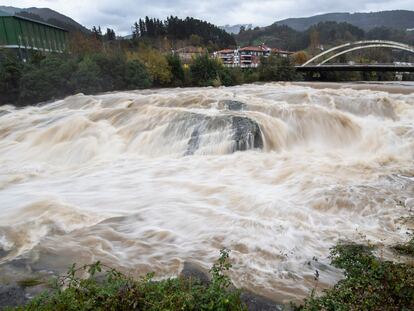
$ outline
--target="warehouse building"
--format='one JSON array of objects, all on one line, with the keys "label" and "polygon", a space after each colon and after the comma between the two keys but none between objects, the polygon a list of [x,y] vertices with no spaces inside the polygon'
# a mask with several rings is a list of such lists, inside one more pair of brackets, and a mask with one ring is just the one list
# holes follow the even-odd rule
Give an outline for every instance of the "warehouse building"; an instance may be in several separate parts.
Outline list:
[{"label": "warehouse building", "polygon": [[45,23],[19,16],[13,15],[0,11],[0,49],[8,49],[16,51],[24,58],[27,56],[28,52],[32,50],[44,52],[64,52],[67,46],[68,36],[68,32],[61,28]]}]

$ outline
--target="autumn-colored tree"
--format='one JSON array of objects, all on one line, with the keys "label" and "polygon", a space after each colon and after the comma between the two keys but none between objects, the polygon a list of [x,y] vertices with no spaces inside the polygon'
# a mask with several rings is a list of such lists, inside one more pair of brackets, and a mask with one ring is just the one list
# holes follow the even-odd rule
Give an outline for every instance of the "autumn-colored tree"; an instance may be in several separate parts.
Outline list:
[{"label": "autumn-colored tree", "polygon": [[128,52],[127,55],[128,60],[138,60],[142,62],[145,66],[153,81],[155,85],[167,85],[171,82],[172,78],[171,68],[165,56],[158,51],[154,49],[147,47],[142,47],[136,52]]},{"label": "autumn-colored tree", "polygon": [[308,54],[304,51],[299,51],[293,55],[293,60],[295,65],[301,65],[305,63],[309,58]]},{"label": "autumn-colored tree", "polygon": [[101,41],[97,39],[93,36],[87,35],[80,32],[75,32],[70,34],[69,45],[69,52],[74,55],[82,55],[101,52],[103,49],[103,45]]}]

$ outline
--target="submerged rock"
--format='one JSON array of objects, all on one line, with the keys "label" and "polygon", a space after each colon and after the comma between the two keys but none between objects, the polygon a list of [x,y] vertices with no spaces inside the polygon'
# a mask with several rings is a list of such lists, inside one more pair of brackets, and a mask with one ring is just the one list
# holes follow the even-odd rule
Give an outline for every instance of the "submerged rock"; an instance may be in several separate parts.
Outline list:
[{"label": "submerged rock", "polygon": [[242,102],[231,100],[224,100],[219,102],[219,105],[226,109],[233,111],[240,111],[246,109],[246,104]]},{"label": "submerged rock", "polygon": [[4,249],[0,247],[0,258],[7,256],[9,252],[4,250]]},{"label": "submerged rock", "polygon": [[234,151],[243,151],[251,149],[259,148],[263,148],[263,142],[260,128],[258,124],[254,121],[246,117],[232,116],[232,124],[234,132],[233,138],[236,144]]},{"label": "submerged rock", "polygon": [[193,131],[190,139],[188,142],[188,147],[185,153],[185,155],[193,155],[198,148],[199,148],[200,138],[200,127],[196,127]]},{"label": "submerged rock", "polygon": [[202,142],[202,136],[227,131],[233,131],[228,134],[233,136],[229,139],[234,141],[234,145],[231,152],[242,151],[258,148],[263,148],[263,142],[261,130],[257,122],[245,116],[224,115],[214,116],[200,114],[190,113],[180,117],[172,124],[170,124],[168,131],[175,133],[180,132],[176,129],[178,128],[182,131],[189,128],[193,128],[192,132],[187,144],[187,149],[183,155],[192,155],[199,149]]}]

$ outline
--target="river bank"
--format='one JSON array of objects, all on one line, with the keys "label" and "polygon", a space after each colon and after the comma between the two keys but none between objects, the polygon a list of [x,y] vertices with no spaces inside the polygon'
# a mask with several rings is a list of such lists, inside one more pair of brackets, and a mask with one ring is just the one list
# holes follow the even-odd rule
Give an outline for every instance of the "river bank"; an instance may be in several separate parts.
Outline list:
[{"label": "river bank", "polygon": [[352,242],[342,242],[332,248],[330,254],[331,264],[344,270],[344,278],[333,287],[322,291],[318,289],[320,273],[317,269],[314,276],[315,285],[308,297],[301,303],[281,304],[242,289],[236,289],[227,275],[232,266],[228,250],[222,248],[220,257],[209,271],[204,271],[192,263],[185,263],[182,271],[178,277],[159,280],[155,280],[152,273],[135,280],[115,269],[98,262],[80,267],[73,264],[65,275],[56,276],[47,283],[39,279],[32,278],[21,281],[16,285],[0,286],[0,308],[14,307],[18,310],[91,310],[129,310],[133,309],[153,311],[166,309],[177,310],[237,310],[260,311],[303,311],[324,310],[335,311],[339,307],[344,310],[360,309],[362,305],[364,310],[387,311],[411,310],[414,306],[414,260],[414,236],[407,243],[389,246],[397,257],[397,261],[388,261],[378,254],[380,245],[364,244],[356,244]]}]

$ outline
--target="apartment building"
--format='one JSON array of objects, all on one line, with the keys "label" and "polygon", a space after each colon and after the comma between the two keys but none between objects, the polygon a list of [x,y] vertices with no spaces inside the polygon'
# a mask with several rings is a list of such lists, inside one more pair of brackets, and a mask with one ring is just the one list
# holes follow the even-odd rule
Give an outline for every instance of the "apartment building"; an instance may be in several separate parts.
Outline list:
[{"label": "apartment building", "polygon": [[240,67],[243,68],[253,68],[257,67],[260,63],[260,58],[263,57],[267,57],[271,54],[271,49],[268,47],[264,45],[259,45],[261,46],[249,46],[239,49],[240,59]]},{"label": "apartment building", "polygon": [[234,50],[230,49],[226,49],[214,52],[212,56],[221,60],[225,66],[230,67],[252,68],[256,68],[260,63],[260,57],[267,57],[272,54],[278,55],[284,57],[290,56],[294,52],[285,51],[278,49],[274,48],[270,48],[263,44],[258,46],[248,46]]},{"label": "apartment building", "polygon": [[238,67],[239,65],[240,60],[239,56],[239,52],[236,48],[236,50],[230,49],[226,49],[218,51],[217,51],[213,53],[213,57],[217,58],[221,60],[225,66],[230,67]]}]

